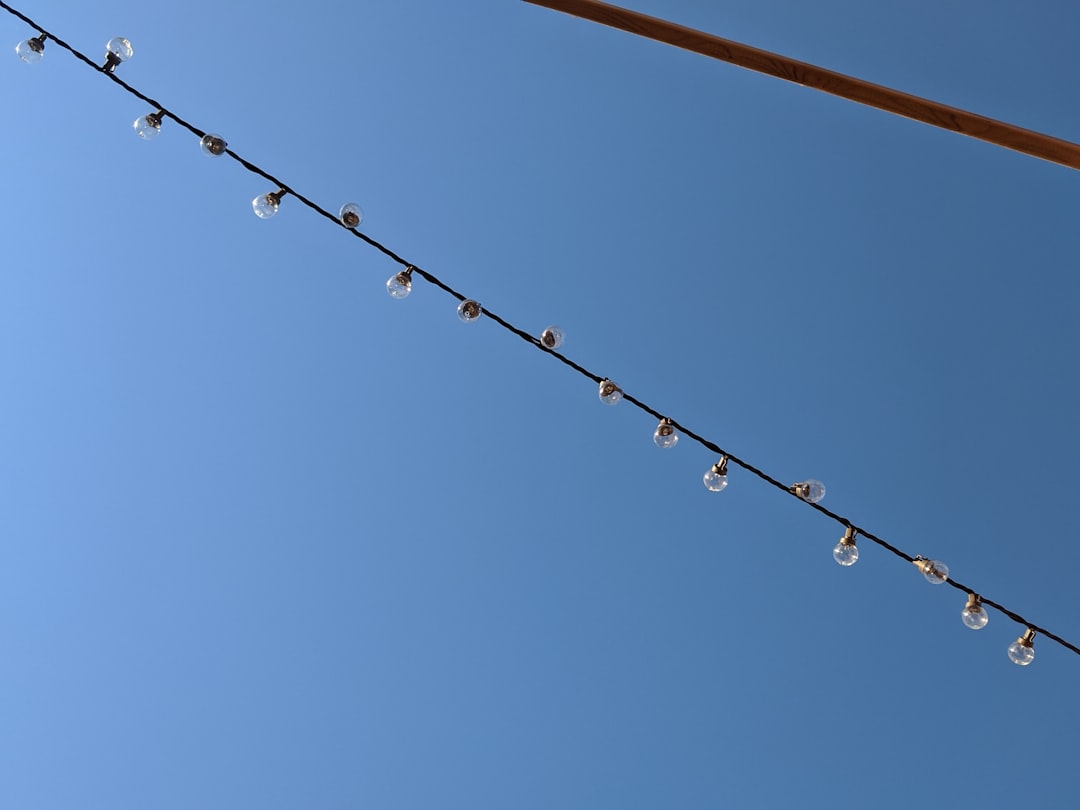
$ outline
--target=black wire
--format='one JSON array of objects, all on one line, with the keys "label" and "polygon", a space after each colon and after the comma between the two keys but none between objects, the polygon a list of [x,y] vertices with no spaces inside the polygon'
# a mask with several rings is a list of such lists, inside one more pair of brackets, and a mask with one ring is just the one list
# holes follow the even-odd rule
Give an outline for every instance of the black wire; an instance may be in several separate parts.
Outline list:
[{"label": "black wire", "polygon": [[[658,420],[668,418],[674,428],[713,453],[725,457],[734,464],[844,526],[852,528],[860,535],[909,563],[914,562],[915,558],[857,524],[819,504],[807,501],[797,495],[789,486],[627,393],[623,392],[623,399]],[[348,228],[333,214],[258,166],[245,159],[227,147],[224,153],[239,163],[247,170],[267,180],[325,218],[344,228],[391,259],[460,301],[467,298],[433,274],[408,261],[376,240],[357,230]],[[92,68],[110,79],[129,93],[150,105],[164,117],[168,117],[201,139],[207,134],[129,84],[11,6],[0,0],[0,7],[27,24]],[[598,384],[607,379],[592,372],[558,352],[545,346],[535,337],[485,308],[484,314],[504,329],[555,358],[578,373]],[[996,610],[1018,623],[1080,655],[1080,648],[995,601],[979,595],[983,604]],[[952,579],[945,579],[947,584],[962,592],[976,594],[974,590]]]}]

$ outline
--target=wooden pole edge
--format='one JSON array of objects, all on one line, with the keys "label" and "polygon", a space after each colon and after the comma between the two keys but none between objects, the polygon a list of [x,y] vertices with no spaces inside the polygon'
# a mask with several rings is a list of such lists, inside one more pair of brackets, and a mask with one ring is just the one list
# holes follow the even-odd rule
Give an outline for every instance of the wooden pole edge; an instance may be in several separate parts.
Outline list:
[{"label": "wooden pole edge", "polygon": [[1074,143],[909,94],[643,14],[596,0],[524,0],[529,3],[565,13],[668,44],[752,70],[829,93],[859,103],[1075,169],[1080,169],[1080,144]]}]

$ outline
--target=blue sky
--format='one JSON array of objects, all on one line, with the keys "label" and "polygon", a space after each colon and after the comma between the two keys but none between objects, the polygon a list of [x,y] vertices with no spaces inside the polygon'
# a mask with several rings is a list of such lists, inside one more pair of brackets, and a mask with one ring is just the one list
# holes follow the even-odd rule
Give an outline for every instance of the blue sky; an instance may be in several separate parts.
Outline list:
[{"label": "blue sky", "polygon": [[[734,468],[723,494],[700,485],[715,457],[686,439],[669,452],[652,445],[655,420],[625,404],[604,408],[592,384],[487,321],[461,325],[452,298],[420,280],[403,303],[384,293],[395,265],[287,197],[271,221],[254,218],[249,200],[274,188],[228,159],[208,159],[173,121],[152,144],[137,140],[130,122],[151,110],[53,45],[38,66],[2,61],[5,270],[0,276],[2,529],[0,533],[0,805],[15,808],[525,808],[1075,806],[1076,655],[1041,638],[1031,667],[1010,665],[1004,649],[1023,629],[996,612],[977,634],[961,626],[962,593],[926,584],[913,568],[866,542],[850,570],[832,562],[839,526]],[[827,505],[906,550],[946,561],[957,579],[1075,642],[1080,639],[1075,514],[1078,313],[1076,172],[520,2],[258,3],[237,0],[207,13],[185,4],[22,2],[16,6],[95,58],[117,33],[135,46],[120,76],[329,209],[355,199],[366,209],[363,230],[527,331],[561,325],[567,355],[782,480],[823,479]],[[641,11],[1078,142],[1074,4],[949,6],[922,1],[871,7],[848,0],[635,3]],[[36,32],[0,13],[10,46]]]}]

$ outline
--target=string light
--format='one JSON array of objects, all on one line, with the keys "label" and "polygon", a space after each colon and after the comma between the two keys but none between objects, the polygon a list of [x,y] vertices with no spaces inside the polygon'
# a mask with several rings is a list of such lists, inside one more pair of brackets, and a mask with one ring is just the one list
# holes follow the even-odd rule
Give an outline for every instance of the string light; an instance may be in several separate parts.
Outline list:
[{"label": "string light", "polygon": [[826,492],[824,484],[818,480],[812,479],[796,483],[792,485],[788,488],[791,493],[810,503],[815,504],[821,501]]},{"label": "string light", "polygon": [[1009,645],[1007,652],[1009,659],[1015,664],[1022,666],[1027,666],[1034,660],[1035,654],[1033,643],[1036,634],[1034,630],[1028,627],[1023,634],[1016,641]]},{"label": "string light", "polygon": [[457,308],[457,313],[460,320],[467,323],[474,322],[480,317],[483,312],[481,305],[473,299],[466,299],[461,301]]},{"label": "string light", "polygon": [[654,433],[654,443],[662,449],[669,449],[674,447],[679,441],[679,436],[670,419],[665,418],[661,419]]},{"label": "string light", "polygon": [[133,127],[135,132],[141,139],[149,141],[154,139],[160,134],[162,121],[164,116],[163,111],[159,110],[140,117],[133,122]]},{"label": "string light", "polygon": [[359,226],[363,218],[363,211],[358,204],[349,202],[343,205],[339,211],[339,219],[344,226],[353,229]]},{"label": "string light", "polygon": [[728,486],[727,471],[728,457],[725,455],[704,474],[703,479],[704,486],[709,490],[713,492],[721,492]]},{"label": "string light", "polygon": [[965,626],[973,630],[979,630],[986,626],[990,618],[982,605],[981,598],[976,594],[969,592],[965,606],[962,612],[962,621]]},{"label": "string light", "polygon": [[[974,594],[968,587],[948,578],[948,568],[942,563],[921,557],[912,558],[883,539],[819,504],[826,487],[819,481],[810,479],[788,486],[747,462],[723,450],[719,446],[662,415],[645,403],[627,394],[607,378],[601,378],[561,354],[550,353],[562,363],[599,384],[600,399],[607,404],[614,404],[624,398],[643,411],[669,424],[673,432],[677,429],[710,451],[721,454],[721,459],[702,477],[706,487],[712,491],[720,492],[727,486],[727,465],[729,460],[772,486],[795,494],[823,515],[845,526],[845,538],[850,535],[850,549],[855,550],[854,539],[857,533],[904,560],[914,563],[932,584],[946,584],[970,594],[965,614],[985,613],[984,605],[992,607],[1027,629],[1009,648],[1009,658],[1024,667],[1034,659],[1033,641],[1037,631],[1080,656],[1080,648],[1045,629],[1037,626],[1000,604]],[[250,171],[278,185],[279,190],[263,196],[281,198],[286,192],[286,186],[265,171],[228,150],[226,141],[220,136],[203,132],[115,76],[115,66],[131,57],[133,52],[130,42],[120,36],[109,41],[105,67],[100,68],[88,57],[1,0],[0,7],[38,31],[39,35],[16,46],[16,52],[24,62],[40,61],[46,39],[50,39],[84,63],[108,75],[125,90],[155,108],[157,112],[142,117],[145,125],[157,131],[165,115],[200,138],[200,147],[204,153],[215,157],[228,154]],[[478,319],[484,311],[476,301],[467,299],[432,273],[413,265],[382,244],[349,225],[341,212],[337,217],[302,195],[287,189],[303,204],[332,221],[346,225],[354,235],[405,268],[386,283],[391,297],[404,298],[409,294],[413,273],[460,300],[457,313],[462,320],[468,322]],[[529,343],[547,348],[542,334],[540,341],[489,311],[488,316],[499,325]],[[136,120],[136,132],[146,139],[154,138],[157,133],[142,133]],[[968,611],[972,598],[977,600],[977,611]]]},{"label": "string light", "polygon": [[858,561],[859,555],[859,551],[856,544],[856,536],[857,532],[854,527],[848,526],[843,537],[839,541],[833,550],[833,558],[840,566],[849,567],[853,565]]},{"label": "string light", "polygon": [[387,292],[393,298],[399,300],[406,298],[410,294],[412,286],[411,275],[414,269],[411,265],[403,271],[401,271],[390,277],[386,283]]},{"label": "string light", "polygon": [[281,199],[287,192],[283,189],[278,189],[277,191],[259,195],[252,200],[252,207],[255,215],[261,219],[268,219],[273,217],[278,211]]},{"label": "string light", "polygon": [[912,561],[928,582],[935,585],[942,584],[948,580],[949,571],[948,566],[939,561],[931,560],[921,556],[917,556]]},{"label": "string light", "polygon": [[200,140],[200,148],[204,154],[214,157],[218,157],[226,153],[227,147],[227,142],[219,135],[209,133],[202,136]]},{"label": "string light", "polygon": [[16,53],[23,62],[29,64],[35,64],[41,61],[47,37],[44,33],[39,36],[22,41],[15,48]]},{"label": "string light", "polygon": [[623,392],[615,383],[605,378],[600,382],[598,392],[601,402],[608,405],[616,405],[623,397]]},{"label": "string light", "polygon": [[560,327],[554,326],[549,326],[542,331],[540,338],[540,342],[542,346],[548,349],[557,349],[563,344],[564,334]]},{"label": "string light", "polygon": [[120,36],[111,38],[106,45],[106,60],[103,70],[108,73],[113,73],[120,64],[133,56],[133,49],[129,40]]}]

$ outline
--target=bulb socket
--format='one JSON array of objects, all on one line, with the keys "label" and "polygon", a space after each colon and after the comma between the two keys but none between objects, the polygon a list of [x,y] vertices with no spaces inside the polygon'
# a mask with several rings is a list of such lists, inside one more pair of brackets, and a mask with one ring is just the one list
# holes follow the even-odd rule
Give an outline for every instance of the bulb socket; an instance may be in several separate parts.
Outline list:
[{"label": "bulb socket", "polygon": [[120,65],[122,61],[119,56],[110,51],[106,55],[106,61],[103,67],[104,72],[111,74],[115,72],[116,67]]},{"label": "bulb socket", "polygon": [[1024,634],[1017,639],[1017,643],[1025,647],[1033,647],[1033,642],[1036,635],[1035,631],[1030,628],[1026,628]]},{"label": "bulb socket", "polygon": [[856,537],[857,533],[853,526],[847,526],[844,535],[839,542],[844,545],[848,545],[852,546],[856,545]]},{"label": "bulb socket", "polygon": [[715,474],[726,476],[727,472],[728,457],[725,455],[715,464],[713,465],[712,470]]},{"label": "bulb socket", "polygon": [[965,610],[972,613],[978,613],[981,609],[982,600],[977,594],[969,593],[967,599]]}]

